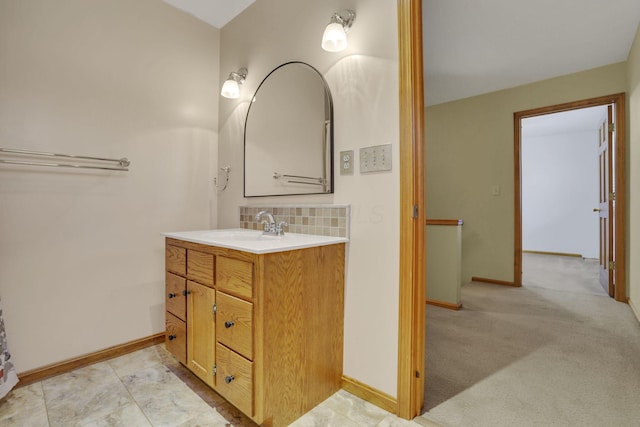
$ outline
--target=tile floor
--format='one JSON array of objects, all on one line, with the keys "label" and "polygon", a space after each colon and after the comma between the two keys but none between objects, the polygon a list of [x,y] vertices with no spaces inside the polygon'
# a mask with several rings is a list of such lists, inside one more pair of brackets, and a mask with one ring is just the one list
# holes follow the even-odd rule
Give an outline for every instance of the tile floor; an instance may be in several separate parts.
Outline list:
[{"label": "tile floor", "polygon": [[[22,387],[16,388],[0,402],[0,425],[4,427],[37,427],[80,426],[84,427],[121,426],[125,427],[162,426],[255,427],[255,424],[214,392],[170,356],[161,344]],[[291,425],[295,427],[330,426],[413,427],[420,425],[412,421],[403,420],[375,406],[341,390]]]}]

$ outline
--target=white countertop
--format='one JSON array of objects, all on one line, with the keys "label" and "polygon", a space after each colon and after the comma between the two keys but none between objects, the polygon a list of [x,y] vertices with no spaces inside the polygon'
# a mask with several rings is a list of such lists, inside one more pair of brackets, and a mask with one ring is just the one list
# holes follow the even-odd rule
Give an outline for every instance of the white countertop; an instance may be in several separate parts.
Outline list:
[{"label": "white countertop", "polygon": [[285,251],[349,242],[348,238],[312,235],[305,234],[287,233],[283,236],[275,236],[263,235],[262,231],[242,229],[224,229],[220,230],[209,230],[161,233],[163,236],[181,240],[213,246],[217,246],[232,249],[259,254]]}]

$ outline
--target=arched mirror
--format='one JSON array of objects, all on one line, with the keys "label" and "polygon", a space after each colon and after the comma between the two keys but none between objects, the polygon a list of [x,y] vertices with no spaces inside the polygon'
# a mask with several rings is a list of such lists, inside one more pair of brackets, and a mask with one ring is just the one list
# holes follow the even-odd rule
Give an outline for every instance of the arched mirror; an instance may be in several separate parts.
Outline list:
[{"label": "arched mirror", "polygon": [[245,123],[244,160],[244,197],[333,193],[333,108],[331,94],[324,78],[314,67],[302,62],[288,62],[277,67],[266,76],[257,89],[248,110]]}]

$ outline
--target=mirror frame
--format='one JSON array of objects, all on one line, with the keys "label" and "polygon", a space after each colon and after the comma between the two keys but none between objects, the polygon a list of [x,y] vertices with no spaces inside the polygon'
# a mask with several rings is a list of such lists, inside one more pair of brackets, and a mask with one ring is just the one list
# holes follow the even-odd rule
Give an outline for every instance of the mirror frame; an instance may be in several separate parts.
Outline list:
[{"label": "mirror frame", "polygon": [[247,195],[246,191],[247,173],[246,160],[247,138],[247,124],[251,110],[252,102],[250,102],[245,118],[243,138],[243,194],[244,198],[263,197],[286,196],[308,195],[329,194],[334,193],[334,126],[333,101],[331,92],[327,82],[324,77],[316,68],[309,64],[301,61],[289,61],[278,66],[269,72],[265,78],[260,83],[252,95],[251,100],[255,98],[262,86],[273,73],[286,66],[296,64],[306,66],[310,70],[316,73],[323,85],[324,89],[325,109],[328,105],[329,137],[329,146],[325,151],[322,161],[326,180],[325,191],[315,192],[273,194]]}]

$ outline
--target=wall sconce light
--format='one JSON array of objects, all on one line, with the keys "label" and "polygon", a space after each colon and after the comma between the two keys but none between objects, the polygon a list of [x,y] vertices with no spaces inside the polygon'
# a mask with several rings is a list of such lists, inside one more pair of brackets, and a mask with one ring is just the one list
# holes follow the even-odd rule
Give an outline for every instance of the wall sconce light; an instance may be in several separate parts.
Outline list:
[{"label": "wall sconce light", "polygon": [[248,69],[244,68],[240,68],[237,72],[231,72],[228,77],[228,78],[224,83],[221,90],[221,96],[232,99],[237,99],[240,94],[240,90],[239,85],[245,81],[247,74]]},{"label": "wall sconce light", "polygon": [[332,52],[338,52],[344,50],[347,46],[347,38],[346,34],[350,29],[356,16],[355,10],[346,9],[338,13],[337,12],[333,14],[328,25],[327,25],[322,38],[322,47],[325,51]]}]

